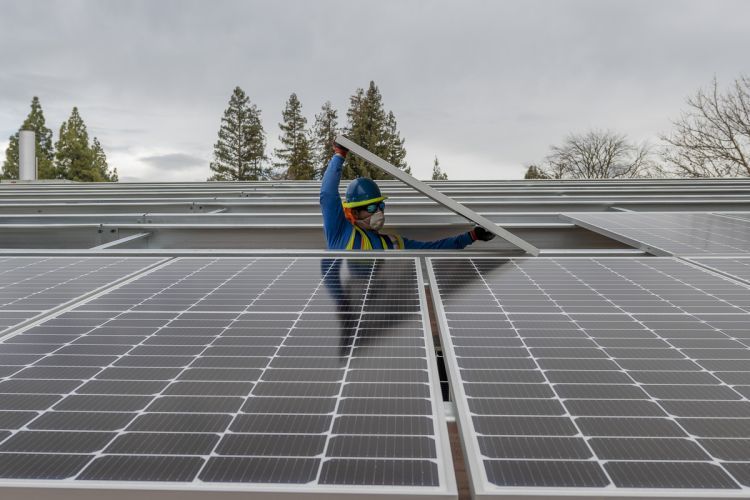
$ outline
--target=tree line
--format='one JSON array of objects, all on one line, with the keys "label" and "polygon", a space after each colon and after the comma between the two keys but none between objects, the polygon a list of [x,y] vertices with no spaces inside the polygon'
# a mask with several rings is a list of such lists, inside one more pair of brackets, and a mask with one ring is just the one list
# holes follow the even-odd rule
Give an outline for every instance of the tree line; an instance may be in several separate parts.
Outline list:
[{"label": "tree line", "polygon": [[[266,135],[261,118],[261,111],[239,86],[235,88],[222,118],[210,165],[212,174],[208,181],[248,181],[273,179],[310,180],[322,178],[331,155],[334,141],[338,134],[344,133],[351,139],[406,172],[411,172],[406,160],[406,149],[393,112],[385,109],[380,89],[371,81],[366,89],[358,88],[350,98],[345,127],[339,124],[339,114],[329,101],[325,102],[310,125],[303,113],[301,103],[296,93],[290,94],[281,115],[279,142],[281,146],[273,150],[273,160],[266,154]],[[344,164],[343,175],[346,179],[362,176],[378,179],[386,178],[384,173],[356,156],[349,155]]]},{"label": "tree line", "polygon": [[[686,110],[672,122],[672,130],[660,136],[660,144],[636,143],[625,135],[611,130],[592,130],[568,135],[561,144],[552,146],[543,162],[527,165],[525,179],[613,179],[652,177],[727,177],[750,176],[750,77],[741,76],[723,90],[715,77],[707,88],[700,89],[686,100]],[[366,89],[360,87],[350,96],[344,124],[339,124],[339,114],[329,101],[325,102],[309,125],[296,92],[290,95],[281,113],[279,145],[269,156],[260,110],[239,86],[234,89],[222,118],[210,165],[210,181],[297,180],[322,179],[336,135],[343,133],[362,146],[407,172],[405,140],[400,134],[394,113],[385,108],[379,88],[372,80]],[[110,169],[104,150],[96,136],[91,142],[78,109],[74,107],[69,118],[60,127],[57,141],[53,143],[52,131],[47,126],[38,96],[31,101],[31,111],[19,129],[35,131],[39,179],[67,179],[75,181],[118,181],[117,169]],[[343,176],[348,179],[360,176],[382,179],[386,174],[354,155],[349,155],[344,163]],[[11,136],[0,175],[4,179],[18,179],[18,133]],[[446,180],[447,176],[435,156],[432,175],[432,180]]]},{"label": "tree line", "polygon": [[660,143],[655,145],[646,142],[638,144],[628,139],[626,135],[609,130],[596,130],[570,135],[559,145],[551,146],[549,153],[541,164],[527,165],[525,179],[606,179],[682,177],[737,177],[750,176],[750,77],[740,76],[726,89],[721,89],[715,77],[706,89],[700,89],[686,100],[686,110],[672,122],[672,131],[660,136]]},{"label": "tree line", "polygon": [[17,132],[9,137],[9,144],[6,150],[0,179],[19,179],[19,131],[24,130],[35,131],[37,167],[37,179],[64,179],[81,182],[116,182],[118,179],[117,168],[110,170],[104,150],[99,140],[95,137],[90,142],[86,126],[78,111],[77,106],[73,108],[70,117],[60,125],[57,141],[53,143],[53,131],[47,127],[43,111],[38,97],[34,96],[31,102],[31,111]]}]

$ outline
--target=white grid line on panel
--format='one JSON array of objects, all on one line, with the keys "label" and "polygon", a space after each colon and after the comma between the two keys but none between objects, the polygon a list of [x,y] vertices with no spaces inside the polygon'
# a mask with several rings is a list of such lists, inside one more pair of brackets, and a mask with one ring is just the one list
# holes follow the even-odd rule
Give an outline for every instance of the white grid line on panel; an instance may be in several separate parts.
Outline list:
[{"label": "white grid line on panel", "polygon": [[[644,391],[651,401],[656,404],[669,416],[671,421],[681,429],[687,435],[687,439],[692,442],[705,452],[707,456],[713,458],[710,462],[721,467],[720,461],[713,457],[689,431],[681,425],[676,416],[670,413],[670,411],[661,404],[659,399],[652,396],[648,391]],[[631,319],[656,335],[680,353],[687,359],[692,359],[683,353],[681,349],[677,348],[668,341],[656,333],[640,321],[632,314],[622,309],[618,305],[602,295],[602,297],[620,310]],[[617,360],[617,358],[612,357],[595,339],[588,335],[585,329],[581,328],[588,337],[593,341],[608,355],[608,359],[617,365],[631,380],[633,385],[641,388],[643,384],[632,378]],[[640,285],[634,282],[623,275],[605,266],[597,260],[592,259],[593,262],[618,275],[619,277],[640,287]],[[556,262],[556,264],[562,268],[577,280],[597,293],[595,289],[591,287],[585,282]],[[726,386],[741,398],[743,397],[722,381],[720,385]],[[647,289],[641,287],[646,293],[654,294]],[[578,326],[576,321],[571,318],[570,319]],[[689,316],[694,317],[688,313],[684,313]],[[668,300],[660,297],[663,300],[669,302]],[[696,360],[692,360],[699,364]]]},{"label": "white grid line on panel", "polygon": [[[557,392],[554,385],[549,380],[546,373],[539,364],[537,358],[532,355],[526,343],[526,341],[520,334],[511,318],[506,312],[500,301],[496,296],[480,270],[476,265],[472,259],[471,261],[472,265],[492,298],[498,306],[502,314],[506,317],[522,343],[523,347],[527,350],[537,369],[542,375],[545,381],[551,388],[556,398],[562,405],[565,410],[565,415],[575,427],[579,436],[583,437],[584,435],[581,429],[564,404],[562,404],[562,399]],[[581,461],[589,461],[602,462],[598,457],[595,451],[585,439],[587,448],[591,455],[590,459]],[[537,286],[542,293],[554,302],[544,290],[540,287],[522,270],[516,266],[520,270],[524,273],[535,286]],[[614,484],[607,471],[602,466],[602,471],[608,481],[610,486]],[[483,477],[486,485],[490,484],[486,475],[486,471],[482,469],[484,473]],[[480,443],[476,442],[477,450]],[[494,458],[491,460],[503,460]]]}]

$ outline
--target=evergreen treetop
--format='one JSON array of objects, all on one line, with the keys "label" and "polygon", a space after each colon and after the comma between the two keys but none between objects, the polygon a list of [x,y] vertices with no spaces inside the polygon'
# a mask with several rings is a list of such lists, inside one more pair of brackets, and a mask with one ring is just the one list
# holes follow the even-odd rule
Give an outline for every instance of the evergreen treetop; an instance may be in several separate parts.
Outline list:
[{"label": "evergreen treetop", "polygon": [[116,170],[110,173],[104,151],[98,139],[95,137],[91,146],[86,126],[79,113],[78,108],[74,107],[68,120],[62,123],[55,149],[55,169],[60,178],[81,182],[116,182],[118,179]]},{"label": "evergreen treetop", "polygon": [[[52,179],[57,177],[54,167],[54,149],[52,137],[52,130],[46,127],[43,111],[38,96],[33,96],[31,103],[31,111],[18,130],[28,130],[35,131],[37,167],[37,179]],[[2,169],[2,178],[9,179],[19,179],[19,133],[17,132],[9,138],[9,144],[6,150],[6,157]]]},{"label": "evergreen treetop", "polygon": [[448,178],[447,173],[443,172],[442,171],[439,165],[439,161],[437,156],[435,156],[434,161],[432,175],[431,180],[447,180]]},{"label": "evergreen treetop", "polygon": [[90,147],[87,130],[77,108],[74,107],[68,120],[62,123],[56,145],[56,169],[61,178],[77,181],[93,181],[93,173],[90,168],[93,163],[93,152]]},{"label": "evergreen treetop", "polygon": [[292,92],[282,113],[282,122],[278,124],[282,132],[279,137],[282,147],[274,150],[275,155],[280,161],[273,164],[285,172],[285,178],[292,180],[310,180],[314,178],[315,171],[309,136],[306,128],[307,120],[302,114],[302,106],[296,94]]},{"label": "evergreen treetop", "polygon": [[337,117],[337,111],[333,108],[331,103],[328,100],[322,107],[320,113],[315,115],[315,122],[313,128],[313,139],[314,161],[316,173],[316,178],[322,178],[325,172],[328,163],[333,153],[333,145],[337,136],[339,131]]},{"label": "evergreen treetop", "polygon": [[[410,171],[405,161],[406,152],[404,146],[404,141],[399,134],[395,117],[392,112],[386,112],[382,102],[382,96],[377,86],[371,81],[367,90],[357,89],[350,99],[350,106],[347,112],[348,124],[346,130],[346,134],[349,138],[363,147],[409,173]],[[381,179],[390,178],[387,174],[354,155],[348,155],[344,167],[343,176],[349,178],[360,176],[369,177],[373,179]]]},{"label": "evergreen treetop", "polygon": [[529,165],[523,179],[549,179],[550,177],[542,168],[535,165]]},{"label": "evergreen treetop", "polygon": [[[347,111],[347,117],[348,123],[345,131],[348,138],[365,147],[363,141],[368,139],[365,124],[366,119],[365,104],[365,96],[363,88],[357,88],[355,92],[350,98],[350,105]],[[342,178],[352,179],[358,176],[369,177],[369,165],[360,159],[348,154],[342,170]]]},{"label": "evergreen treetop", "polygon": [[268,178],[270,171],[266,164],[268,159],[265,154],[265,135],[260,116],[260,111],[249,99],[240,87],[236,87],[230,98],[229,105],[222,118],[217,141],[214,147],[214,160],[209,164],[213,174],[208,180],[224,181],[235,180],[239,181],[260,180]]},{"label": "evergreen treetop", "polygon": [[404,147],[405,140],[401,137],[397,129],[397,125],[395,115],[389,111],[385,123],[385,139],[387,150],[387,156],[385,159],[395,166],[403,170],[407,173],[411,173],[411,169],[406,163],[405,159],[406,155],[406,151]]},{"label": "evergreen treetop", "polygon": [[94,175],[103,181],[110,182],[118,182],[119,178],[116,167],[110,173],[106,155],[97,137],[94,137],[92,147],[92,154],[93,158],[92,163],[92,168]]}]

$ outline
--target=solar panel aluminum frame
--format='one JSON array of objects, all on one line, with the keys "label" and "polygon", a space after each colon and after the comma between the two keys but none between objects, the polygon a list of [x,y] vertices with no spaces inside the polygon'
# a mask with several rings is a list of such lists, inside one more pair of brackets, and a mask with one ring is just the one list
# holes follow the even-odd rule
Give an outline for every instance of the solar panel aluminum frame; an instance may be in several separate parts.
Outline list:
[{"label": "solar panel aluminum frame", "polygon": [[48,484],[42,480],[29,481],[21,480],[7,480],[0,482],[0,491],[4,498],[43,500],[100,500],[105,497],[109,500],[173,500],[177,498],[189,500],[206,500],[207,495],[218,499],[246,500],[250,498],[261,500],[293,500],[302,498],[306,500],[354,499],[365,500],[380,500],[396,498],[422,499],[441,498],[457,498],[454,485],[452,493],[445,491],[438,491],[434,488],[413,488],[426,491],[408,491],[403,487],[381,487],[331,486],[319,487],[308,485],[295,485],[248,483],[244,488],[241,483],[183,483],[167,484],[161,482],[91,481],[84,482],[72,480],[52,481]]},{"label": "solar panel aluminum frame", "polygon": [[[581,227],[592,231],[642,250],[655,256],[664,256],[681,257],[697,253],[695,252],[675,252],[659,246],[650,244],[642,240],[634,238],[620,232],[615,228],[606,227],[603,225],[581,219],[581,217],[590,214],[586,212],[579,214],[570,212],[559,214],[560,218],[565,221],[573,223]],[[631,214],[652,215],[702,215],[711,216],[729,221],[749,223],[750,218],[737,217],[727,216],[721,213],[710,212],[690,211],[674,212],[670,211],[658,212],[646,212],[626,211]],[[749,253],[735,252],[725,252],[708,252],[700,255],[711,256],[743,256],[747,257]],[[594,212],[591,214],[598,215],[607,214],[605,212]],[[610,212],[612,214],[623,212]]]},{"label": "solar panel aluminum frame", "polygon": [[[439,334],[443,348],[443,356],[453,399],[460,440],[469,478],[469,485],[474,499],[491,500],[558,500],[562,498],[605,498],[609,500],[712,500],[730,498],[747,498],[747,488],[736,490],[698,489],[686,489],[618,488],[612,484],[601,488],[569,487],[501,487],[493,485],[488,479],[483,463],[474,425],[456,357],[447,319],[434,269],[432,265],[433,260],[449,259],[452,257],[426,257],[426,265]],[[537,257],[532,260],[573,260],[588,259],[592,257],[562,257],[551,258]],[[478,260],[504,258],[511,260],[527,260],[529,257],[470,257],[471,260]],[[605,261],[608,257],[595,257]],[[684,261],[673,257],[669,260]]]},{"label": "solar panel aluminum frame", "polygon": [[673,256],[673,254],[663,249],[649,245],[642,241],[631,238],[620,233],[615,230],[610,229],[581,220],[571,213],[561,213],[560,218],[566,221],[571,222],[578,226],[589,230],[644,251],[655,256]]},{"label": "solar panel aluminum frame", "polygon": [[539,249],[529,243],[447,196],[427,184],[420,181],[364,148],[344,136],[340,135],[336,138],[336,142],[347,148],[355,154],[435,201],[472,222],[477,224],[529,254],[535,256],[539,255]]},{"label": "solar panel aluminum frame", "polygon": [[[288,257],[297,258],[308,257],[331,258],[340,258],[351,257],[353,251],[345,250],[298,249],[211,249],[207,248],[195,249],[150,249],[108,248],[103,250],[79,249],[70,250],[18,249],[0,249],[0,259],[19,256],[34,257],[134,257],[171,258],[192,257],[231,258]],[[644,251],[634,248],[586,248],[564,249],[540,249],[540,256],[551,257],[644,257]],[[480,256],[500,258],[505,257],[518,257],[519,255],[484,249],[474,249],[469,247],[462,249],[405,249],[396,252],[403,258],[452,257]],[[357,256],[361,257],[384,258],[384,250],[357,250]],[[387,250],[389,255],[396,251]]]},{"label": "solar panel aluminum frame", "polygon": [[[449,500],[458,498],[446,418],[444,413],[438,370],[425,290],[425,282],[420,259],[416,257],[406,257],[379,253],[377,259],[412,260],[415,266],[423,331],[427,353],[427,368],[431,395],[432,416],[435,427],[436,460],[441,487],[328,485],[276,483],[236,483],[202,482],[197,479],[190,482],[108,481],[66,479],[62,480],[52,480],[0,479],[0,498],[28,498],[36,500],[100,500],[105,496],[111,500],[140,500],[144,498],[159,500],[171,500],[178,498],[188,500],[205,500],[208,495],[223,499],[247,499],[251,494],[253,499],[288,500],[303,498],[307,500],[353,499],[360,500],[383,500],[387,498],[442,498]],[[70,310],[151,273],[173,262],[200,257],[180,257],[175,259],[167,259],[147,271],[125,280],[65,309]],[[323,254],[316,257],[304,256],[297,259],[312,260],[327,256]],[[284,260],[290,257],[261,257],[265,260]],[[248,257],[222,257],[222,260],[240,260]],[[64,311],[60,311],[43,319],[49,319]]]}]

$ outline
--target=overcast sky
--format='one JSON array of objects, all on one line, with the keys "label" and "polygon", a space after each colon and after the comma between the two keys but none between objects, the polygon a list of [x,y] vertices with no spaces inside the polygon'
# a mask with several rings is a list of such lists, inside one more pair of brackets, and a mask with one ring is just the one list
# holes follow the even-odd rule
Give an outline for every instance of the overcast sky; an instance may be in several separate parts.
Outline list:
[{"label": "overcast sky", "polygon": [[597,128],[626,133],[631,139],[656,141],[682,109],[685,97],[717,76],[721,85],[750,72],[750,0],[492,1],[343,0],[339,1],[219,0],[77,1],[0,0],[0,147],[4,153],[8,136],[16,131],[28,113],[31,96],[38,95],[56,140],[60,124],[77,105],[91,135],[98,136],[121,180],[205,180],[221,117],[233,88],[239,85],[261,110],[270,153],[278,143],[280,113],[290,93],[297,92],[309,121],[327,99],[333,102],[344,122],[350,94],[374,80],[381,90],[386,108],[394,111],[408,151],[407,160],[418,177],[428,178],[435,154],[451,178],[521,178],[527,164],[542,161],[550,145],[561,142],[567,134]]}]

